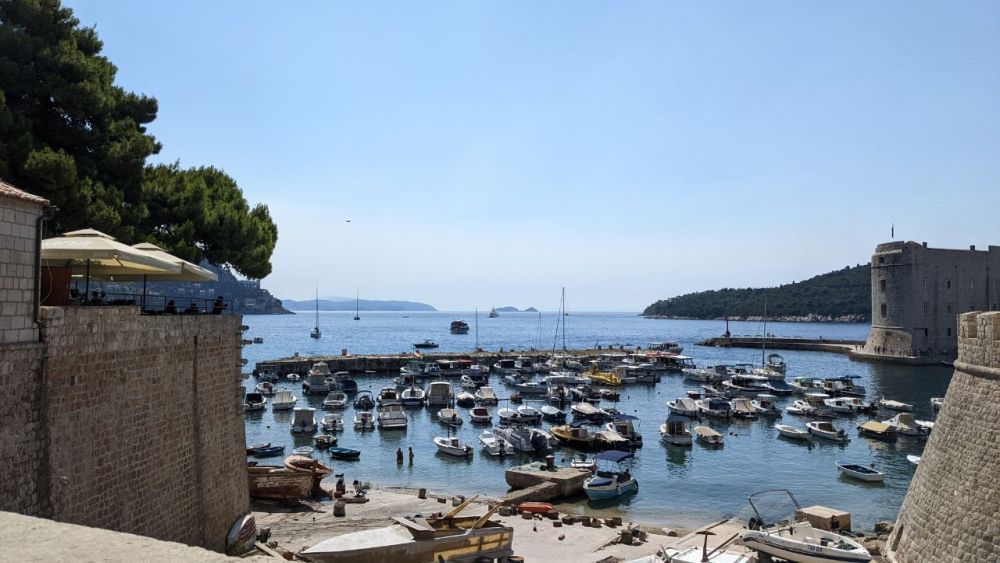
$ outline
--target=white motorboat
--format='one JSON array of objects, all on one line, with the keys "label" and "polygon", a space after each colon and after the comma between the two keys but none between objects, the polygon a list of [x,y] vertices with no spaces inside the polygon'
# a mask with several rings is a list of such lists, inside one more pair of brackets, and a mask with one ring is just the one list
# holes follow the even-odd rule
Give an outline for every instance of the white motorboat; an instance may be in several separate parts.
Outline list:
[{"label": "white motorboat", "polygon": [[576,417],[596,421],[607,419],[608,415],[606,411],[602,410],[587,402],[582,401],[571,406],[571,410]]},{"label": "white motorboat", "polygon": [[428,407],[437,406],[446,406],[450,405],[454,397],[451,384],[445,381],[434,381],[429,384],[426,396],[426,403]]},{"label": "white motorboat", "polygon": [[474,395],[476,403],[484,405],[494,405],[498,403],[498,399],[492,387],[484,386],[475,391]]},{"label": "white motorboat", "polygon": [[638,491],[638,484],[630,470],[629,464],[633,458],[633,453],[612,450],[598,453],[596,459],[598,466],[597,471],[585,480],[583,486],[585,494],[592,500],[603,500],[615,498]]},{"label": "white motorboat", "polygon": [[411,407],[418,407],[424,404],[426,394],[422,388],[414,386],[405,389],[399,394],[400,401],[404,406]]},{"label": "white motorboat", "polygon": [[472,391],[477,390],[479,386],[473,378],[468,375],[462,375],[460,381],[460,385],[463,389],[472,390]]},{"label": "white motorboat", "polygon": [[686,380],[698,383],[708,383],[721,381],[729,377],[727,366],[721,365],[709,366],[705,368],[686,368],[682,370]]},{"label": "white motorboat", "polygon": [[316,362],[309,370],[305,381],[302,385],[304,394],[321,394],[325,395],[331,391],[331,386],[328,377],[332,379],[332,374],[327,363],[323,362]]},{"label": "white motorboat", "polygon": [[909,462],[914,465],[919,465],[921,461],[922,457],[922,456],[913,455],[911,454],[912,455],[907,455],[906,457]]},{"label": "white motorboat", "polygon": [[940,410],[944,403],[944,397],[931,397],[930,402],[931,406],[934,411]]},{"label": "white motorboat", "polygon": [[336,413],[331,413],[324,416],[321,421],[321,425],[324,431],[331,432],[344,431],[344,426],[343,415]]},{"label": "white motorboat", "polygon": [[493,456],[509,455],[515,453],[513,445],[501,437],[499,437],[490,430],[485,430],[479,435],[479,440],[482,445],[484,450],[489,454]]},{"label": "white motorboat", "polygon": [[317,430],[317,426],[315,416],[315,409],[306,407],[298,407],[293,410],[293,416],[290,425],[292,433],[313,433]]},{"label": "white motorboat", "polygon": [[463,391],[457,395],[456,399],[456,403],[459,407],[468,408],[475,406],[475,398],[473,394],[466,391]]},{"label": "white motorboat", "polygon": [[290,382],[296,382],[300,381],[301,377],[299,374],[293,372],[286,375],[286,380]]},{"label": "white motorboat", "polygon": [[267,399],[260,393],[252,392],[246,394],[244,398],[244,410],[247,412],[264,410],[266,405]]},{"label": "white motorboat", "polygon": [[806,424],[807,429],[811,435],[820,438],[841,443],[846,443],[849,439],[845,431],[834,427],[830,422],[824,421],[811,421]]},{"label": "white motorboat", "polygon": [[272,405],[272,410],[291,410],[295,405],[298,399],[292,393],[291,391],[285,390],[279,390],[276,394],[271,403]]},{"label": "white motorboat", "polygon": [[792,382],[788,384],[789,386],[795,394],[802,395],[816,390],[815,384],[818,380],[816,377],[801,376],[793,378]]},{"label": "white motorboat", "polygon": [[345,409],[349,400],[347,394],[341,391],[330,391],[325,398],[323,402],[323,409]]},{"label": "white motorboat", "polygon": [[707,426],[696,426],[693,430],[698,441],[706,445],[716,446],[717,445],[721,446],[724,442],[723,435]]},{"label": "white motorboat", "polygon": [[916,421],[911,413],[904,412],[900,412],[891,419],[883,421],[883,423],[894,428],[898,434],[909,436],[925,436],[929,434],[930,430],[927,426],[928,423],[921,424],[922,421]]},{"label": "white motorboat", "polygon": [[378,411],[377,420],[379,428],[383,430],[402,429],[406,429],[408,421],[406,414],[403,407],[400,403],[389,403],[381,406]]},{"label": "white motorboat", "polygon": [[789,425],[779,424],[775,424],[774,428],[778,431],[780,435],[791,439],[802,440],[811,440],[811,435],[808,430]]},{"label": "white motorboat", "polygon": [[377,402],[379,405],[392,404],[392,403],[399,404],[401,403],[400,398],[400,392],[394,387],[383,387],[380,391],[377,397]]},{"label": "white motorboat", "polygon": [[457,437],[448,437],[440,436],[432,439],[440,452],[457,457],[472,457],[472,448],[463,442]]},{"label": "white motorboat", "polygon": [[566,417],[566,413],[556,407],[549,405],[544,405],[539,409],[543,419],[550,422],[561,423],[565,422]]},{"label": "white motorboat", "polygon": [[759,394],[756,399],[752,400],[751,404],[759,415],[770,416],[781,416],[780,408],[776,405],[777,397],[770,394]]},{"label": "white motorboat", "polygon": [[851,415],[871,411],[871,405],[856,397],[843,396],[824,399],[823,404],[836,413],[841,414],[846,414]]},{"label": "white motorboat", "polygon": [[888,400],[883,398],[878,401],[878,407],[890,410],[904,412],[913,412],[913,405],[911,404],[893,400]]},{"label": "white motorboat", "polygon": [[537,450],[544,450],[549,444],[542,444],[542,439],[536,437],[528,427],[518,425],[501,428],[494,429],[494,434],[510,443],[516,451],[533,453]]},{"label": "white motorboat", "polygon": [[716,418],[728,418],[731,416],[732,406],[728,401],[718,398],[706,398],[695,401],[700,414]]},{"label": "white motorboat", "polygon": [[628,442],[628,447],[633,448],[641,447],[643,444],[642,436],[639,427],[640,421],[638,417],[632,415],[620,414],[614,417],[611,422],[605,424],[605,429],[616,433]]},{"label": "white motorboat", "polygon": [[357,411],[354,418],[354,426],[355,430],[373,430],[375,427],[375,415],[370,411]]},{"label": "white motorboat", "polygon": [[739,553],[728,551],[709,551],[700,547],[686,547],[678,548],[667,547],[654,554],[626,561],[622,563],[751,563],[756,561],[752,554],[746,553]]},{"label": "white motorboat", "polygon": [[370,390],[363,390],[358,393],[353,402],[353,405],[356,410],[370,410],[375,408],[375,403]]},{"label": "white motorboat", "polygon": [[760,530],[750,530],[742,533],[742,541],[745,546],[760,552],[795,563],[868,563],[871,559],[869,552],[858,542],[850,538],[813,527],[807,522],[799,522],[791,524],[780,525]]},{"label": "white motorboat", "polygon": [[793,415],[808,415],[815,411],[815,407],[802,400],[795,400],[790,406],[786,408],[786,412]]},{"label": "white motorboat", "polygon": [[516,365],[516,360],[512,359],[502,359],[492,365],[492,371],[504,375],[510,375],[519,374],[520,370]]},{"label": "white motorboat", "polygon": [[675,414],[668,417],[665,422],[660,425],[659,430],[663,441],[673,445],[684,446],[688,446],[692,445],[692,435],[687,426],[687,418]]},{"label": "white motorboat", "polygon": [[673,413],[684,416],[696,417],[698,414],[698,407],[694,399],[686,397],[682,397],[666,403],[669,410]]},{"label": "white motorboat", "polygon": [[481,424],[487,424],[492,422],[492,418],[487,408],[480,406],[470,409],[470,419],[472,423]]},{"label": "white motorboat", "polygon": [[517,421],[523,423],[536,423],[541,421],[541,413],[536,409],[527,405],[520,405],[516,408],[517,416]]},{"label": "white motorboat", "polygon": [[758,417],[758,412],[752,401],[748,398],[742,397],[736,397],[730,401],[731,410],[730,412],[732,417],[747,419],[754,419]]},{"label": "white motorboat", "polygon": [[463,421],[458,412],[451,408],[442,408],[437,413],[438,421],[448,426],[457,427],[462,425]]},{"label": "white motorboat", "polygon": [[257,383],[255,388],[258,393],[265,396],[271,396],[275,394],[276,390],[274,383],[265,380]]},{"label": "white motorboat", "polygon": [[531,381],[520,383],[516,383],[514,386],[518,392],[524,395],[544,395],[546,392],[548,387],[542,383]]},{"label": "white motorboat", "polygon": [[851,478],[867,482],[882,482],[884,479],[884,474],[874,469],[874,466],[869,467],[859,464],[850,463],[839,460],[835,462],[841,474]]}]

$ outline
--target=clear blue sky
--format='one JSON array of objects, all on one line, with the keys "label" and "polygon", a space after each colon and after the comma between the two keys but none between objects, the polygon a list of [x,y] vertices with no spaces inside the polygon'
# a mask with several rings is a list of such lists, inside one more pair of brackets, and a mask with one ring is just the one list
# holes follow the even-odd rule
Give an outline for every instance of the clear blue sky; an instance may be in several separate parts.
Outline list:
[{"label": "clear blue sky", "polygon": [[304,2],[68,1],[84,24],[96,26],[123,87],[158,97],[160,112],[150,131],[165,145],[158,160],[220,167],[236,178],[250,201],[267,203],[280,231],[273,272],[263,283],[279,297],[309,297],[317,280],[323,294],[353,295],[356,284],[365,298],[417,299],[447,310],[512,305],[554,309],[565,284],[570,310],[638,310],[656,299],[707,288],[773,285],[864,262],[895,221],[897,237],[949,248],[1000,243],[1000,2],[807,2]]}]

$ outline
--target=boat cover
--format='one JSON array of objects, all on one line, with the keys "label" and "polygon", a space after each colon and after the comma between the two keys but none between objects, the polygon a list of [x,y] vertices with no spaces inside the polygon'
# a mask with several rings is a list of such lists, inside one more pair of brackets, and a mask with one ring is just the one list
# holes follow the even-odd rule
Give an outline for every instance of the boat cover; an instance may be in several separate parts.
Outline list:
[{"label": "boat cover", "polygon": [[596,459],[617,463],[633,457],[633,453],[611,450],[597,453]]},{"label": "boat cover", "polygon": [[861,428],[868,431],[879,433],[885,433],[891,431],[892,427],[889,425],[884,423],[873,421],[868,421],[858,426]]},{"label": "boat cover", "polygon": [[612,480],[607,478],[601,477],[593,477],[587,484],[587,486],[594,487],[610,486],[613,482]]}]

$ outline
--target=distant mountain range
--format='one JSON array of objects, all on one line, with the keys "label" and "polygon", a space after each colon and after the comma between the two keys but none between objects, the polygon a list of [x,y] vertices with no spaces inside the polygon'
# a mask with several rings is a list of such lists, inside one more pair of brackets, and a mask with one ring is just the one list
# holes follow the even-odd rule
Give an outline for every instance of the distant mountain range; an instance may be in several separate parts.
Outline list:
[{"label": "distant mountain range", "polygon": [[[433,306],[423,303],[410,301],[390,300],[359,300],[356,307],[361,311],[438,311]],[[355,299],[342,298],[337,300],[319,299],[319,309],[323,311],[354,311],[356,306]],[[286,308],[295,311],[313,311],[316,306],[315,300],[296,300],[286,299],[281,301]]]}]

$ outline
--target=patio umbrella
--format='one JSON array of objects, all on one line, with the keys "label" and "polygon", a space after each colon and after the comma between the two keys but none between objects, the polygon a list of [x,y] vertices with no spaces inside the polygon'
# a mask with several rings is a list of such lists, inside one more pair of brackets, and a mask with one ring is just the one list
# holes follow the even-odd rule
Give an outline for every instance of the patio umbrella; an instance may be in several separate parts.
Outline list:
[{"label": "patio umbrella", "polygon": [[165,274],[179,274],[182,269],[180,265],[116,241],[113,237],[93,229],[82,229],[42,241],[42,264],[51,267],[70,267],[72,273],[86,275],[86,291],[89,296],[89,283],[91,275],[111,276]]}]

